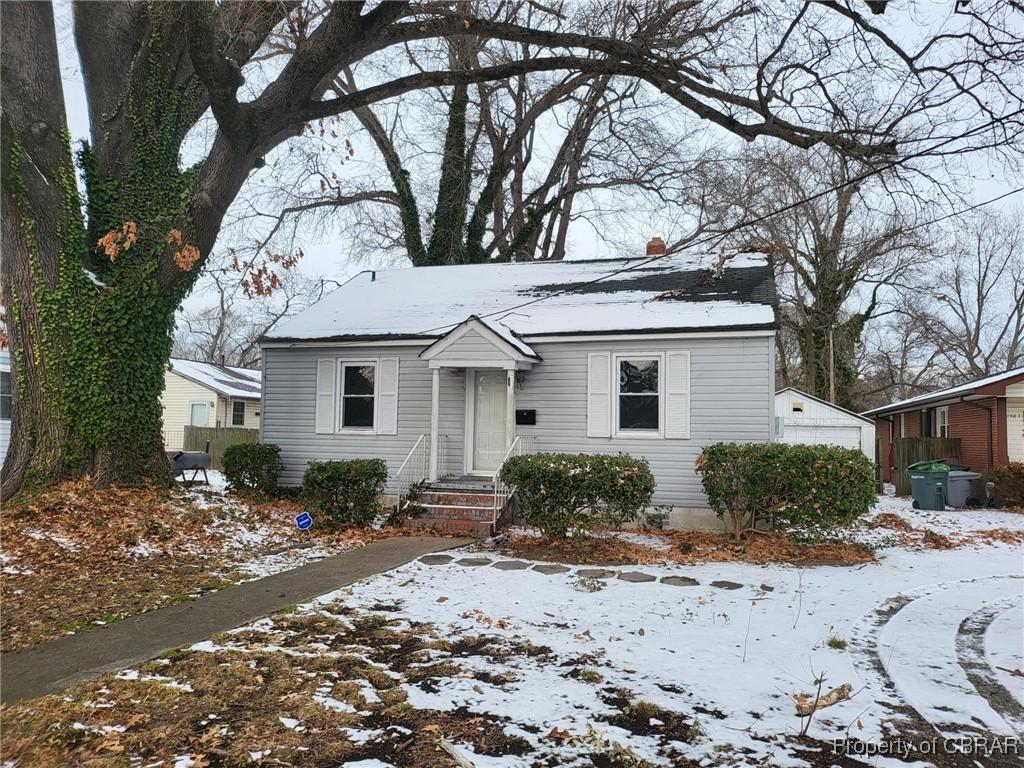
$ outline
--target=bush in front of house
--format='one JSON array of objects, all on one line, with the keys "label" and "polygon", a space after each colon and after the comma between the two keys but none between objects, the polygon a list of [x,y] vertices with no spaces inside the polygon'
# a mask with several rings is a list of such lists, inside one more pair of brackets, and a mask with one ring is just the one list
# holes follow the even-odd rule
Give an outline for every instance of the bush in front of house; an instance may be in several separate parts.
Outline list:
[{"label": "bush in front of house", "polygon": [[646,460],[624,455],[601,455],[540,453],[512,457],[502,466],[500,475],[503,482],[515,488],[520,511],[527,522],[540,528],[545,536],[564,539],[570,533],[584,534],[602,526],[615,526],[637,519],[650,502],[656,484]]},{"label": "bush in front of house", "polygon": [[697,471],[701,474],[704,490],[712,509],[731,526],[735,539],[765,523],[770,528],[819,536],[851,524],[868,512],[875,501],[875,473],[871,461],[859,450],[823,445],[791,445],[779,443],[716,443],[705,448],[697,462]]},{"label": "bush in front of house", "polygon": [[280,475],[283,469],[279,446],[275,444],[259,443],[242,443],[229,446],[225,449],[222,461],[225,478],[233,490],[245,492],[256,492],[268,495],[276,494]]},{"label": "bush in front of house", "polygon": [[987,479],[994,484],[993,492],[995,501],[1000,507],[1024,508],[1024,463],[1018,462],[1012,462],[993,469]]},{"label": "bush in front of house", "polygon": [[317,521],[321,527],[369,526],[380,511],[379,497],[383,491],[388,478],[387,464],[382,459],[353,459],[334,461],[310,462],[303,477],[302,492],[303,499],[318,514]]}]

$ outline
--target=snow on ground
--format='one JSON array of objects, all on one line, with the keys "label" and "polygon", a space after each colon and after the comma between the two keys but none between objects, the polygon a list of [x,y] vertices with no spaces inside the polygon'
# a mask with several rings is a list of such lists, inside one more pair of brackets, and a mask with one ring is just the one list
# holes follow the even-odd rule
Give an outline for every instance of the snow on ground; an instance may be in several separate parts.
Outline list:
[{"label": "snow on ground", "polygon": [[[627,689],[632,697],[697,719],[703,735],[692,743],[672,742],[671,749],[697,760],[711,760],[721,744],[784,764],[796,758],[782,738],[799,730],[792,695],[816,692],[815,678],[824,676],[823,691],[846,682],[852,684],[853,698],[817,713],[809,735],[825,741],[853,737],[875,743],[888,734],[886,721],[902,719],[910,707],[911,729],[930,736],[960,737],[980,732],[1007,735],[1024,732],[1019,704],[1024,698],[1024,679],[1012,673],[1022,668],[1022,548],[997,543],[948,550],[884,549],[876,565],[807,568],[720,563],[686,566],[644,566],[637,569],[656,576],[688,576],[701,582],[694,588],[608,579],[598,592],[580,591],[571,574],[544,575],[535,571],[414,563],[319,598],[314,607],[342,599],[348,607],[370,612],[386,602],[402,606],[388,617],[433,624],[445,638],[488,633],[552,648],[555,662],[524,656],[500,662],[472,657],[459,661],[470,670],[482,665],[491,675],[513,672],[515,681],[493,686],[467,676],[451,677],[425,689],[405,683],[411,705],[446,710],[462,707],[510,719],[506,730],[550,751],[551,728],[581,736],[590,725],[655,764],[667,764],[664,743],[602,722],[615,709],[601,698],[611,688]],[[919,513],[900,500],[886,500],[879,511],[896,511],[910,522],[955,531],[996,526],[1024,530],[1024,516],[992,511]],[[604,679],[600,686],[564,676],[576,664],[592,669]],[[473,758],[477,765],[529,765],[527,758]],[[734,582],[738,589],[713,588],[712,581]],[[566,746],[565,765],[579,757]]]}]

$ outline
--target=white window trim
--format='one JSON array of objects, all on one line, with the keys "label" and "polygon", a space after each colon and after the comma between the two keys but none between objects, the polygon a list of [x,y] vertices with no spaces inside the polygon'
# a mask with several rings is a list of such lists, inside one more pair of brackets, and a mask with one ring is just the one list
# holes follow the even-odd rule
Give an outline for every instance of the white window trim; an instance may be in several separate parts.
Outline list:
[{"label": "white window trim", "polygon": [[[379,424],[379,378],[380,358],[343,359],[337,359],[336,383],[336,433],[340,434],[363,435],[376,435]],[[344,367],[366,366],[371,364],[374,368],[373,415],[373,427],[343,427],[344,388]]]},{"label": "white window trim", "polygon": [[[188,403],[188,409],[186,421],[186,425],[191,426],[202,426],[207,427],[209,426],[211,405],[209,401],[196,401],[190,400]],[[202,405],[206,407],[207,411],[206,425],[196,425],[192,424],[192,409],[194,405]]]},{"label": "white window trim", "polygon": [[[949,406],[943,406],[935,410],[935,421],[936,437],[943,438],[947,438],[949,435]],[[941,424],[940,422],[940,416],[944,417]]]},{"label": "white window trim", "polygon": [[[664,411],[665,401],[665,357],[664,352],[632,352],[624,353],[614,352],[612,356],[612,438],[664,439],[665,417]],[[619,429],[620,387],[619,360],[658,360],[658,430]]]},{"label": "white window trim", "polygon": [[906,437],[906,414],[901,412],[900,417],[899,437],[902,438]]},{"label": "white window trim", "polygon": [[[230,426],[235,427],[244,427],[246,422],[246,401],[239,399],[233,399],[230,401],[231,407],[229,411]],[[234,419],[234,407],[236,403],[240,403],[243,405],[242,414],[242,420],[241,424],[235,424]]]}]

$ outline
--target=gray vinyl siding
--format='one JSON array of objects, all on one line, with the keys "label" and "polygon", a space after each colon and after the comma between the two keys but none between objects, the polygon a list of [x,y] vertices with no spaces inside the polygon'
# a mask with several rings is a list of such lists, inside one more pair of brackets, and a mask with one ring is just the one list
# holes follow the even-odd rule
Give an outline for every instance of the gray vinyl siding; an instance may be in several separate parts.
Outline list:
[{"label": "gray vinyl siding", "polygon": [[[770,337],[612,342],[592,342],[530,343],[544,361],[533,371],[526,373],[521,390],[516,392],[516,409],[531,408],[537,411],[537,425],[516,427],[519,434],[535,436],[537,452],[626,453],[648,459],[657,484],[653,504],[692,507],[707,506],[693,463],[705,445],[721,441],[755,442],[771,440],[774,393],[769,377]],[[608,351],[614,354],[638,354],[690,350],[690,439],[627,438],[623,437],[587,438],[587,353]]]},{"label": "gray vinyl siding", "polygon": [[[770,441],[774,403],[770,336],[613,342],[603,341],[531,343],[542,359],[531,371],[519,372],[515,408],[537,410],[537,425],[517,427],[517,434],[534,436],[537,451],[601,453],[626,453],[647,458],[657,482],[654,504],[693,507],[707,506],[693,465],[703,446],[719,441]],[[282,348],[264,348],[263,440],[281,445],[286,484],[298,484],[308,460],[372,457],[384,458],[393,474],[419,436],[430,432],[431,372],[418,355],[424,347]],[[691,354],[690,439],[681,440],[615,437],[587,438],[587,353],[604,351],[638,355],[688,350]],[[314,434],[316,360],[324,357],[358,359],[399,356],[398,435]],[[440,433],[445,436],[445,459],[441,473],[462,474],[463,464],[465,377],[462,369],[441,370]]]},{"label": "gray vinyl siding", "polygon": [[490,340],[486,339],[474,330],[468,330],[466,334],[453,343],[442,353],[444,358],[452,360],[464,360],[468,359],[493,360],[499,359],[501,354]]},{"label": "gray vinyl siding", "polygon": [[[263,385],[266,392],[262,405],[261,424],[263,441],[280,445],[285,468],[282,483],[292,485],[299,484],[309,460],[365,458],[383,458],[388,464],[389,472],[395,473],[419,436],[430,432],[431,373],[425,362],[417,357],[424,347],[367,347],[339,348],[263,348]],[[399,357],[398,426],[396,435],[355,434],[351,433],[315,434],[316,361],[321,358],[364,360],[377,357]],[[463,458],[462,449],[464,427],[465,379],[462,371],[442,370],[440,378],[440,433],[445,441],[446,464],[440,468],[443,473],[461,473]]]}]

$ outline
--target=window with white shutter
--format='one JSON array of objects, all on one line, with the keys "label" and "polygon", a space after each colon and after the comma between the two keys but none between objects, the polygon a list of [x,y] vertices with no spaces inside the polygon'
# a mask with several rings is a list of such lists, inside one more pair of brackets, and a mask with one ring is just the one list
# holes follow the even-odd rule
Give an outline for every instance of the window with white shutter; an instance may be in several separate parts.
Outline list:
[{"label": "window with white shutter", "polygon": [[377,434],[397,435],[399,372],[399,357],[384,357],[379,359],[377,386],[378,399],[377,408],[378,417]]},{"label": "window with white shutter", "polygon": [[331,358],[317,360],[315,419],[315,433],[320,434],[334,433],[335,429],[335,398],[336,360]]},{"label": "window with white shutter", "polygon": [[588,358],[587,426],[587,437],[610,437],[611,433],[611,353],[589,353]]},{"label": "window with white shutter", "polygon": [[688,439],[690,435],[690,352],[667,352],[666,357],[665,398],[665,437],[672,439]]}]

